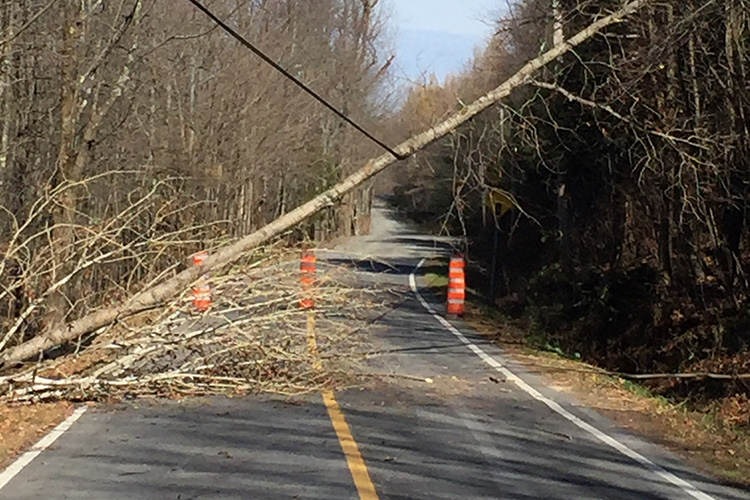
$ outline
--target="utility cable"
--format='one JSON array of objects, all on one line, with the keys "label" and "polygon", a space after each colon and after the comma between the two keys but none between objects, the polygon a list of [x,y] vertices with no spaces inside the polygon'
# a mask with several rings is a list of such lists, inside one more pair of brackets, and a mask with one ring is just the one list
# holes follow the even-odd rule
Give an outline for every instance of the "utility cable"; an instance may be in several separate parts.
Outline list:
[{"label": "utility cable", "polygon": [[365,136],[373,142],[378,145],[399,160],[407,159],[409,155],[402,155],[398,153],[392,148],[376,137],[309,87],[272,59],[261,50],[229,26],[209,10],[197,0],[187,0],[192,4],[226,32],[285,77],[291,81],[297,86]]}]

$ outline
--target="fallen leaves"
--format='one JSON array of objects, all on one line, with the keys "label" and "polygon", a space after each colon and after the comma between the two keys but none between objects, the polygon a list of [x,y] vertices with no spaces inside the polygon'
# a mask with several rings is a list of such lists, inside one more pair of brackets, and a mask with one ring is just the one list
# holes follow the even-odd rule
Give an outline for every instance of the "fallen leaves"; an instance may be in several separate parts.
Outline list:
[{"label": "fallen leaves", "polygon": [[66,401],[46,404],[0,405],[0,470],[2,470],[13,457],[22,450],[32,445],[51,429],[67,417],[74,406]]}]

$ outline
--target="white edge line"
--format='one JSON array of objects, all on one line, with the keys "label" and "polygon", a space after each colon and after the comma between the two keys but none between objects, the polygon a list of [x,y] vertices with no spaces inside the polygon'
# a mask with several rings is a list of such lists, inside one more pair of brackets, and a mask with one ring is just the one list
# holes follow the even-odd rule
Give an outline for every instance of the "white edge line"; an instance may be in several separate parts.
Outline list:
[{"label": "white edge line", "polygon": [[78,408],[65,420],[57,426],[41,439],[29,450],[24,453],[14,462],[8,467],[0,473],[0,489],[4,488],[8,483],[38,456],[58,439],[63,434],[70,429],[73,425],[86,411],[87,407],[83,406]]},{"label": "white edge line", "polygon": [[684,491],[692,497],[701,500],[716,500],[715,498],[703,492],[693,485],[661,467],[648,458],[639,453],[602,431],[571,413],[556,402],[546,397],[485,352],[478,346],[473,343],[442,316],[438,315],[434,308],[427,303],[420,293],[416,283],[415,272],[424,265],[427,259],[422,259],[409,276],[409,283],[413,292],[421,304],[442,326],[453,334],[473,352],[487,364],[502,374],[522,390],[554,411],[578,427],[612,448],[643,466],[651,472]]}]

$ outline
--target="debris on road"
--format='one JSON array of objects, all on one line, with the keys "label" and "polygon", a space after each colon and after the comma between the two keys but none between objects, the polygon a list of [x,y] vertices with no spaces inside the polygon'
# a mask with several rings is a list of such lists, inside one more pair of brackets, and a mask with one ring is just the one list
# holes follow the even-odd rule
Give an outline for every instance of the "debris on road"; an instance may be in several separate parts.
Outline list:
[{"label": "debris on road", "polygon": [[346,378],[346,359],[363,340],[362,332],[371,314],[379,314],[379,297],[373,290],[351,287],[353,270],[329,266],[322,274],[316,289],[316,331],[318,350],[322,359],[336,359],[336,363],[327,362],[328,369],[317,370],[307,342],[307,311],[298,307],[301,293],[296,260],[291,254],[267,256],[263,261],[237,266],[223,275],[213,277],[214,304],[205,314],[191,310],[189,293],[153,314],[120,322],[76,352],[31,365],[18,372],[0,376],[0,402],[42,401],[63,399],[71,401],[121,399],[126,395],[176,397],[263,392],[291,395],[312,392]]}]

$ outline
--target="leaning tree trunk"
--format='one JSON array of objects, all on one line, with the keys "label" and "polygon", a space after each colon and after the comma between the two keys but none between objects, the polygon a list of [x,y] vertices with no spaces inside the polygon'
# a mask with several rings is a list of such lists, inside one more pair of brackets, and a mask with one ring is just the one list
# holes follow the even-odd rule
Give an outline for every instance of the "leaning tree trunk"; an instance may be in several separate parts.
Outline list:
[{"label": "leaning tree trunk", "polygon": [[[333,206],[349,193],[396,162],[397,158],[389,152],[371,160],[364,166],[333,187],[267,225],[217,252],[206,260],[203,265],[189,268],[163,283],[138,294],[119,306],[102,309],[11,349],[0,358],[1,365],[16,363],[38,355],[41,351],[72,340],[111,324],[115,321],[157,307],[184,290],[208,271],[220,268],[241,258],[244,253],[279,235],[325,209]],[[592,37],[604,28],[618,22],[647,4],[651,0],[633,0],[618,11],[593,23],[563,43],[525,64],[519,71],[496,88],[434,127],[401,143],[393,151],[401,157],[406,158],[446,135],[478,114],[509,95],[514,89],[522,85],[535,72]]]}]

